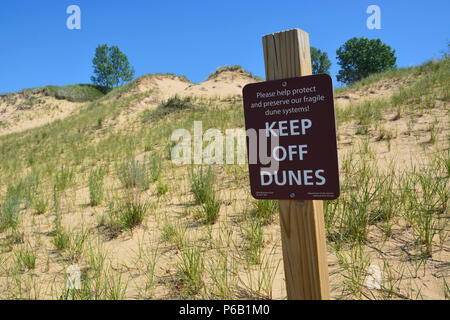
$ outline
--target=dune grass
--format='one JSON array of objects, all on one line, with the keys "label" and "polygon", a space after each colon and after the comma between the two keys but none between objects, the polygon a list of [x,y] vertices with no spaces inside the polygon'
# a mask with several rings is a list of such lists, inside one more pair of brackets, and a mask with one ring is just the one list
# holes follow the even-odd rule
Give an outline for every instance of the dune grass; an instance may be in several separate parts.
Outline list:
[{"label": "dune grass", "polygon": [[[117,89],[82,106],[78,113],[38,128],[0,137],[0,282],[13,291],[0,291],[0,297],[17,298],[40,296],[39,284],[27,278],[27,270],[41,272],[37,265],[48,263],[59,274],[49,272],[54,279],[44,296],[65,299],[114,299],[142,297],[173,298],[271,298],[279,261],[280,245],[276,230],[277,201],[250,201],[246,165],[191,166],[187,169],[173,165],[167,157],[171,146],[169,138],[174,129],[185,128],[192,133],[193,121],[202,121],[203,129],[243,128],[243,110],[240,101],[222,104],[215,100],[175,97],[164,102],[155,110],[144,111],[131,120],[127,119],[136,104],[154,92],[133,92],[136,83]],[[338,298],[420,298],[420,294],[405,283],[409,277],[420,283],[420,277],[395,273],[399,268],[383,250],[383,245],[399,235],[405,238],[406,266],[416,271],[430,263],[448,248],[448,219],[450,160],[442,133],[443,119],[438,117],[419,133],[414,130],[418,118],[432,115],[448,103],[449,60],[418,67],[392,71],[371,77],[345,90],[363,88],[382,80],[413,78],[390,97],[353,104],[336,110],[338,126],[350,132],[352,144],[341,156],[341,197],[335,201],[324,201],[327,240],[344,278],[339,284]],[[428,162],[414,167],[400,166],[380,170],[381,155],[378,147],[389,143],[388,154],[402,135],[389,130],[387,124],[396,121],[410,122],[409,137],[420,133],[424,141],[416,142],[422,146]],[[96,241],[120,246],[144,234],[135,264],[104,254]],[[366,271],[374,256],[374,246],[383,260],[383,287],[371,297],[364,285]],[[64,270],[69,262],[83,266],[82,290],[66,289]],[[73,216],[82,217],[83,222],[68,226]]]}]

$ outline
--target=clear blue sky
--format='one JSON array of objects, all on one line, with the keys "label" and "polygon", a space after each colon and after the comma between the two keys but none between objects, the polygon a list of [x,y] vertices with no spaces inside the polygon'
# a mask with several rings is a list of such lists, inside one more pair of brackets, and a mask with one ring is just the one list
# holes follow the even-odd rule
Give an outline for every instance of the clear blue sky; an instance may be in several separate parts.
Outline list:
[{"label": "clear blue sky", "polygon": [[[450,0],[413,1],[409,0],[352,0],[338,1],[334,0],[256,1],[181,0],[177,1],[131,0],[0,0],[0,93],[51,84],[60,85],[79,83],[89,83],[92,72],[92,60],[96,46],[100,44],[117,45],[126,53],[138,76],[148,73],[167,72],[186,75],[192,82],[200,82],[219,66],[238,64],[257,75],[264,77],[264,66],[261,36],[266,34],[298,27],[310,33],[311,45],[327,51],[333,64],[332,71],[334,81],[339,68],[335,59],[336,49],[352,36],[378,38],[396,49],[398,66],[416,65],[441,54],[450,39]],[[366,26],[366,9],[373,3],[381,8],[381,30],[369,30]],[[66,26],[67,15],[66,8],[73,3],[81,8],[81,30],[68,30]]]}]

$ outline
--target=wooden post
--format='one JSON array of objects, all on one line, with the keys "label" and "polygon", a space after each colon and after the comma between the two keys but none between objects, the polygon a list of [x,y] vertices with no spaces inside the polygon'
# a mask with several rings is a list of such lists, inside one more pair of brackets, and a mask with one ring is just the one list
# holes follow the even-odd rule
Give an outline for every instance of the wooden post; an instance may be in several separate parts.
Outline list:
[{"label": "wooden post", "polygon": [[[286,284],[288,299],[293,300],[311,300],[330,299],[329,288],[327,256],[324,221],[322,201],[315,200],[311,201],[285,200],[279,200],[281,234]],[[263,42],[266,76],[266,80],[275,80],[294,77],[311,75],[312,71],[309,40],[309,34],[299,29],[291,30],[267,35],[263,37]]]}]

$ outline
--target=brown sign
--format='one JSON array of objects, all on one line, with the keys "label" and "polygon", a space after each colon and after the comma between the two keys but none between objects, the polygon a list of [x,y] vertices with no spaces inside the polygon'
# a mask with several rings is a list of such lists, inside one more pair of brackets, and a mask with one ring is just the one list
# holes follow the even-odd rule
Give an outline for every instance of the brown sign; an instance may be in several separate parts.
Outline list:
[{"label": "brown sign", "polygon": [[340,193],[335,119],[332,81],[330,76],[322,74],[317,75],[257,83],[246,85],[243,90],[244,107],[251,190],[253,197],[257,199],[268,199],[329,200],[336,199]]}]

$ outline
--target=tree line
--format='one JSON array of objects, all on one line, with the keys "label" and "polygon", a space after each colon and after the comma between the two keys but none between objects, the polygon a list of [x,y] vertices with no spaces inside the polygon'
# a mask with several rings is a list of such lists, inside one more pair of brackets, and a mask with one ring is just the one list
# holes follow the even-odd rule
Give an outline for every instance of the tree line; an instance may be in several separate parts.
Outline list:
[{"label": "tree line", "polygon": [[[336,54],[337,62],[340,67],[337,76],[337,80],[347,85],[350,85],[370,75],[388,70],[396,67],[396,60],[395,51],[379,39],[355,38],[350,39],[337,49]],[[123,84],[132,80],[135,73],[134,69],[130,64],[126,55],[116,46],[109,47],[105,44],[97,46],[93,60],[93,75],[90,80],[95,84],[101,86],[107,90]],[[311,58],[313,74],[330,73],[331,63],[327,53],[311,46]]]}]

